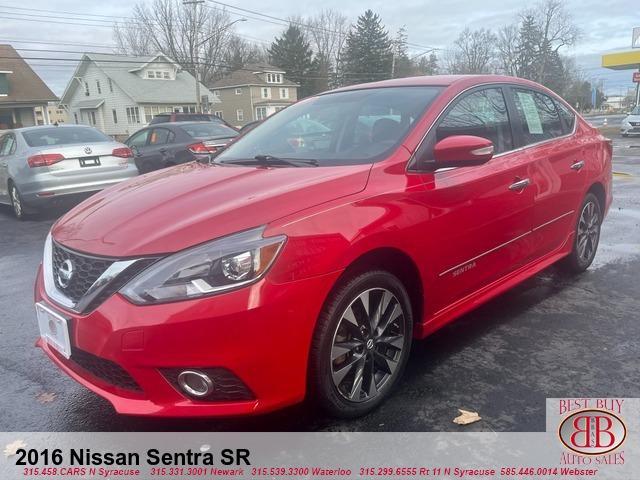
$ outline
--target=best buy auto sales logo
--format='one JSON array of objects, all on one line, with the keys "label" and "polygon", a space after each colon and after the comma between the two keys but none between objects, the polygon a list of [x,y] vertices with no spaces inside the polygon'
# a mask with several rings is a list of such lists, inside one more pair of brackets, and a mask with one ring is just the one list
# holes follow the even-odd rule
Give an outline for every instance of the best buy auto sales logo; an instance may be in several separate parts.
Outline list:
[{"label": "best buy auto sales logo", "polygon": [[627,435],[627,427],[623,419],[623,409],[628,399],[606,398],[575,398],[573,399],[560,399],[557,404],[559,408],[558,412],[561,417],[559,421],[558,432],[559,439],[565,448],[561,453],[560,464],[578,467],[625,465],[625,452],[622,447]]},{"label": "best buy auto sales logo", "polygon": [[616,415],[609,411],[601,409],[587,409],[574,412],[565,418],[559,426],[559,437],[563,444],[572,451],[584,455],[604,455],[620,447],[626,438],[627,431],[625,423]]}]

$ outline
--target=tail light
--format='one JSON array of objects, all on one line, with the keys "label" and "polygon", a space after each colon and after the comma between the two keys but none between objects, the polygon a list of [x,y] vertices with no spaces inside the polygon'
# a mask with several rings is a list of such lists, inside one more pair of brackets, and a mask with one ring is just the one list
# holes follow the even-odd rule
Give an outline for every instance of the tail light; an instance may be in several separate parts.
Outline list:
[{"label": "tail light", "polygon": [[127,147],[120,147],[113,150],[111,155],[116,157],[123,158],[131,158],[133,157],[133,153],[131,149]]},{"label": "tail light", "polygon": [[39,154],[28,157],[27,162],[30,168],[38,167],[49,166],[59,162],[65,159],[64,155],[57,153],[50,153],[46,154]]},{"label": "tail light", "polygon": [[208,154],[217,152],[217,147],[215,146],[208,146],[201,142],[199,143],[192,144],[187,147],[190,152],[196,154]]}]

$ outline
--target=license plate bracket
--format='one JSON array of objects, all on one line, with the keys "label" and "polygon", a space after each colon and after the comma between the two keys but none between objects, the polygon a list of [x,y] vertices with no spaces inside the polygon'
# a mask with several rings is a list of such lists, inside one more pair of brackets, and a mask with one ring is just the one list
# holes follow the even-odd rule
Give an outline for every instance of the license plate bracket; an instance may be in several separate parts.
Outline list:
[{"label": "license plate bracket", "polygon": [[36,314],[41,337],[46,343],[59,352],[67,359],[71,357],[71,345],[68,324],[68,319],[54,311],[41,302],[35,304]]},{"label": "license plate bracket", "polygon": [[99,166],[101,165],[99,157],[81,157],[83,158],[79,158],[80,166],[81,167],[86,167]]}]

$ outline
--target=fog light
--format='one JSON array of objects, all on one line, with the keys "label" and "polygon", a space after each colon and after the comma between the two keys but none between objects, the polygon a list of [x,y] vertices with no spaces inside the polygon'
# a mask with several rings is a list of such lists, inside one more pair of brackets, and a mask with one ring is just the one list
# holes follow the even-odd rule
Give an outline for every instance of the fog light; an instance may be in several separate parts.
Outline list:
[{"label": "fog light", "polygon": [[198,398],[208,397],[213,391],[213,384],[209,376],[201,372],[190,370],[184,370],[178,376],[178,384],[182,390],[191,396]]}]

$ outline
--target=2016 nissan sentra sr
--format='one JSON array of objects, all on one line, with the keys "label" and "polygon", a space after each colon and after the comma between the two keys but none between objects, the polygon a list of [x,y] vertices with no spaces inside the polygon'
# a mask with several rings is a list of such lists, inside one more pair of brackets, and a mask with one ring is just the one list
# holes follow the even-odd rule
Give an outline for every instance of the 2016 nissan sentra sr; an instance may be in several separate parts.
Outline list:
[{"label": "2016 nissan sentra sr", "polygon": [[37,343],[63,371],[111,402],[119,413],[167,416],[215,416],[267,412],[309,398],[336,415],[350,417],[365,414],[386,399],[400,380],[413,339],[421,338],[557,261],[574,273],[584,271],[595,258],[602,222],[611,202],[611,144],[555,94],[532,82],[503,76],[413,77],[350,87],[308,98],[274,115],[223,151],[212,164],[191,163],[139,177],[101,192],[70,211],[51,228],[34,292],[41,337]]}]

